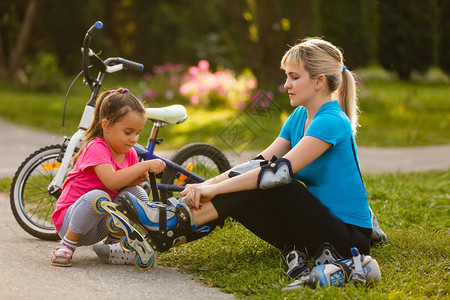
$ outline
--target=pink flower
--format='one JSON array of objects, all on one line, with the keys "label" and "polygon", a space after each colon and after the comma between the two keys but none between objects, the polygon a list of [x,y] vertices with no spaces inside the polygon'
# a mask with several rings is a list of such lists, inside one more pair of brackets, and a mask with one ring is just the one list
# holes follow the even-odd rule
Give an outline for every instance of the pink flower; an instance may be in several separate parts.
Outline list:
[{"label": "pink flower", "polygon": [[155,99],[158,95],[158,92],[150,89],[145,89],[144,92],[145,97],[150,100],[151,100]]},{"label": "pink flower", "polygon": [[218,94],[224,97],[226,97],[226,89],[221,85],[217,85],[215,89]]},{"label": "pink flower", "polygon": [[198,68],[203,71],[207,71],[209,69],[210,65],[208,61],[204,60],[200,60],[198,64]]},{"label": "pink flower", "polygon": [[180,86],[179,90],[180,94],[184,96],[188,94],[190,89],[189,88],[187,84],[184,84]]},{"label": "pink flower", "polygon": [[154,66],[153,68],[153,72],[156,74],[163,73],[164,71],[164,67],[162,66]]},{"label": "pink flower", "polygon": [[179,80],[179,75],[174,75],[176,74],[170,76],[170,83],[172,84],[176,84]]},{"label": "pink flower", "polygon": [[173,99],[174,95],[174,91],[172,90],[167,90],[165,94],[165,97],[169,100]]},{"label": "pink flower", "polygon": [[143,77],[145,81],[146,79],[147,81],[152,79],[153,77],[154,76],[150,73],[146,72]]},{"label": "pink flower", "polygon": [[198,104],[200,102],[200,98],[197,96],[195,95],[190,97],[190,102],[193,104]]},{"label": "pink flower", "polygon": [[199,68],[195,66],[191,66],[189,69],[189,74],[193,75],[197,75],[199,72]]},{"label": "pink flower", "polygon": [[270,105],[269,106],[269,101],[265,100],[264,100],[259,103],[260,107],[264,108],[268,108]]}]

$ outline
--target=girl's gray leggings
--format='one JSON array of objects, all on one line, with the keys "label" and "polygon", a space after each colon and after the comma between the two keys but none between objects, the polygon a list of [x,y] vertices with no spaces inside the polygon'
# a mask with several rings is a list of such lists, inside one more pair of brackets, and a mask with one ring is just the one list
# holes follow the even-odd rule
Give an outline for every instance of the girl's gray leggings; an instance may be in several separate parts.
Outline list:
[{"label": "girl's gray leggings", "polygon": [[[92,190],[82,196],[74,203],[70,206],[66,212],[61,229],[59,230],[58,235],[63,239],[69,227],[74,232],[82,235],[78,242],[79,246],[95,244],[107,237],[109,233],[108,229],[106,227],[106,221],[108,214],[100,215],[93,210],[92,202],[94,198],[100,194],[105,194],[106,192],[99,190]],[[137,199],[144,201],[149,201],[148,196],[142,188],[138,186],[123,188],[119,193],[124,192],[129,192],[134,195]],[[114,204],[118,202],[117,195],[113,200]]]}]

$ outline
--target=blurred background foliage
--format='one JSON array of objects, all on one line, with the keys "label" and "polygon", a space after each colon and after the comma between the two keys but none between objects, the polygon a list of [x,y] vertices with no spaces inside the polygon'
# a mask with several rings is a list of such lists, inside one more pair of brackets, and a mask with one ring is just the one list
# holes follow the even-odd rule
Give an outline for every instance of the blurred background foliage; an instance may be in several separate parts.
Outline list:
[{"label": "blurred background foliage", "polygon": [[[401,79],[409,79],[412,74],[426,74],[428,70],[438,70],[445,79],[450,69],[450,24],[449,20],[450,0],[416,0],[410,1],[378,0],[344,0],[336,1],[314,0],[207,0],[176,0],[172,1],[156,0],[67,0],[63,1],[41,0],[5,0],[0,2],[0,76],[4,79],[25,84],[32,84],[32,78],[48,76],[47,80],[41,80],[44,88],[57,87],[59,82],[49,83],[51,79],[74,74],[80,70],[80,45],[86,31],[95,21],[100,20],[104,23],[104,30],[95,39],[92,46],[96,51],[101,50],[104,56],[120,56],[144,63],[146,70],[168,63],[196,66],[199,60],[208,60],[212,70],[229,69],[239,74],[244,70],[252,70],[260,88],[275,89],[283,80],[284,74],[279,69],[279,60],[288,47],[305,36],[321,36],[345,49],[346,64],[351,70],[369,67],[376,67],[392,72]],[[56,66],[39,67],[37,61],[52,63]]]},{"label": "blurred background foliage", "polygon": [[[0,4],[0,115],[10,121],[59,133],[64,102],[64,89],[81,69],[81,46],[86,31],[98,19],[105,25],[91,42],[91,48],[103,58],[119,56],[145,64],[144,74],[122,73],[105,78],[103,89],[125,86],[146,101],[146,106],[186,105],[189,113],[188,122],[165,129],[164,134],[168,141],[164,147],[177,148],[187,143],[200,140],[217,145],[222,133],[233,126],[246,133],[245,139],[251,141],[250,148],[259,149],[269,144],[292,109],[282,86],[285,75],[279,67],[280,58],[290,45],[307,36],[321,36],[345,50],[346,66],[357,73],[362,126],[358,132],[358,144],[372,146],[402,146],[448,144],[450,140],[450,88],[448,75],[450,70],[450,24],[449,20],[450,0],[418,0],[404,1],[382,0],[343,0],[337,1],[315,0],[171,0],[81,0],[2,0]],[[76,130],[89,90],[79,81],[70,95],[65,117],[68,134]],[[269,107],[277,109],[276,117],[265,119],[262,126],[251,117]],[[148,137],[149,127],[142,137]]]}]

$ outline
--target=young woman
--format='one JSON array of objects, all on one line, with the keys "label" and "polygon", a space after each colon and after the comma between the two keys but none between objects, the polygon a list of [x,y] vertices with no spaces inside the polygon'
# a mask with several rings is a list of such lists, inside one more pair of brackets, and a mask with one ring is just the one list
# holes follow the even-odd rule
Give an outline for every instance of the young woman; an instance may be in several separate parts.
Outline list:
[{"label": "young woman", "polygon": [[[354,135],[358,126],[357,117],[358,108],[353,74],[344,66],[342,53],[332,44],[319,38],[308,38],[288,50],[281,60],[281,68],[285,70],[287,79],[284,86],[288,93],[291,105],[296,108],[286,121],[274,142],[260,154],[259,158],[245,163],[201,184],[187,185],[183,193],[179,206],[190,214],[193,231],[185,233],[181,240],[188,241],[201,237],[205,233],[198,233],[196,229],[211,227],[222,224],[226,218],[231,217],[239,222],[262,239],[283,250],[297,250],[314,255],[325,241],[331,244],[341,256],[352,256],[351,247],[357,247],[362,254],[369,254],[372,231],[372,222],[365,189],[360,171]],[[154,224],[158,222],[155,208],[133,199],[128,205],[135,211],[146,212],[131,217],[134,222],[147,223],[150,219]],[[261,163],[275,157],[279,158],[267,164]],[[174,242],[180,241],[180,237],[175,237]]]},{"label": "young woman", "polygon": [[[154,160],[138,162],[138,158],[133,146],[138,140],[139,134],[146,123],[145,109],[140,101],[126,89],[120,88],[102,93],[97,100],[94,119],[86,134],[84,145],[74,159],[74,167],[69,173],[63,187],[63,191],[57,202],[55,211],[52,216],[56,231],[62,239],[59,245],[54,248],[51,261],[54,266],[71,266],[73,253],[78,245],[92,245],[104,239],[109,234],[105,224],[106,216],[97,214],[93,209],[92,202],[99,197],[105,197],[116,201],[115,197],[121,191],[128,191],[142,201],[148,201],[148,197],[143,189],[136,185],[148,179],[148,172],[159,173],[165,168],[165,163],[160,160]],[[108,242],[117,243],[119,237],[110,235]]]},{"label": "young woman", "polygon": [[[357,247],[361,253],[369,254],[372,229],[371,217],[366,194],[360,172],[354,135],[357,127],[357,114],[358,110],[354,77],[350,71],[345,68],[342,52],[329,42],[315,38],[308,38],[288,50],[281,61],[281,68],[285,70],[287,79],[284,86],[288,93],[291,105],[296,108],[286,121],[279,135],[271,145],[260,154],[266,161],[274,156],[282,158],[282,163],[263,166],[231,178],[227,173],[200,185],[187,186],[182,194],[189,205],[199,210],[193,212],[194,220],[200,225],[218,218],[222,219],[231,216],[264,240],[282,249],[295,248],[313,255],[325,241],[331,243],[341,255],[351,256],[350,247]],[[289,167],[292,177],[280,184],[275,183],[283,165]],[[269,184],[262,186],[262,179],[266,179]]]}]

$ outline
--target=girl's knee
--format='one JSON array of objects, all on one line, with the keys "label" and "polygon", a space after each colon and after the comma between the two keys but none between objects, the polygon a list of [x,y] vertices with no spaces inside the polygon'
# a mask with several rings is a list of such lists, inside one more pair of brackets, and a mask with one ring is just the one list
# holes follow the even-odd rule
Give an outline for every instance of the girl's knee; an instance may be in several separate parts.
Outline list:
[{"label": "girl's knee", "polygon": [[99,189],[94,189],[96,190],[91,190],[91,191],[85,194],[86,195],[95,196],[93,197],[100,195],[107,195],[108,198],[109,196],[109,194],[108,193],[104,191]]},{"label": "girl's knee", "polygon": [[135,196],[138,199],[142,201],[147,201],[149,200],[148,195],[144,189],[142,187],[138,186],[133,186],[131,187],[127,187],[121,190],[120,193],[124,192],[128,192]]}]

